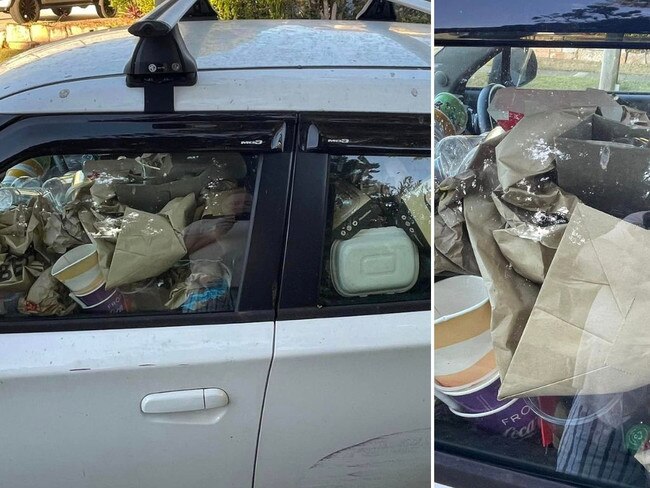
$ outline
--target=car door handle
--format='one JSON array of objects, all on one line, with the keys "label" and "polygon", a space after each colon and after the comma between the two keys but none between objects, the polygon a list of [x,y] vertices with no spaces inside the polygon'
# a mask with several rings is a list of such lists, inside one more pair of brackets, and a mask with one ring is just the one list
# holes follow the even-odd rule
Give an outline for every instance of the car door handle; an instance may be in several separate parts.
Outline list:
[{"label": "car door handle", "polygon": [[226,392],[217,388],[206,388],[204,389],[182,390],[169,392],[153,393],[144,397],[141,402],[141,411],[146,414],[155,414],[197,411],[225,407],[229,402],[229,398]]}]

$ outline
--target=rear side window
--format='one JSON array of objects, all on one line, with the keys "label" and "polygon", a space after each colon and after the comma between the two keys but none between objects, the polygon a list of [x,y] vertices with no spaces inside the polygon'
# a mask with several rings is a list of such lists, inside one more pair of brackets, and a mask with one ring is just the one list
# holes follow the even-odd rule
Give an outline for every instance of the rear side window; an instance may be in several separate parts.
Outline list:
[{"label": "rear side window", "polygon": [[430,290],[431,189],[430,180],[430,158],[425,156],[401,155],[347,154],[329,156],[329,173],[328,218],[322,271],[321,302],[326,305],[428,299]]},{"label": "rear side window", "polygon": [[114,152],[85,154],[49,154],[18,161],[1,174],[0,195],[0,314],[6,317],[86,315],[113,313],[119,314],[179,311],[189,313],[231,311],[235,308],[244,266],[244,256],[248,243],[259,155],[252,153],[226,152],[165,153],[137,153]]}]

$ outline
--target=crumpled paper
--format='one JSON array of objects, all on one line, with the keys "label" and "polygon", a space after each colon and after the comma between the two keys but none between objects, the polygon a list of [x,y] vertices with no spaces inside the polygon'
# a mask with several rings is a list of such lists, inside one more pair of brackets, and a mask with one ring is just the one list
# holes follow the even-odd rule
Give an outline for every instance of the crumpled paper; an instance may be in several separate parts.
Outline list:
[{"label": "crumpled paper", "polygon": [[454,177],[448,178],[435,187],[435,194],[438,200],[434,217],[434,270],[436,275],[445,272],[456,272],[460,269],[463,274],[479,274],[475,258],[467,237],[463,207],[463,200],[467,195],[479,193],[483,195],[489,195],[498,184],[494,167],[495,148],[505,137],[505,131],[500,128],[496,128],[484,137],[484,139],[471,154],[471,161],[467,164],[468,170]]},{"label": "crumpled paper", "polygon": [[51,267],[42,272],[30,288],[26,296],[19,299],[18,306],[19,312],[27,315],[44,316],[62,316],[70,314],[77,308],[77,304],[69,297],[69,290],[60,282],[51,276]]},{"label": "crumpled paper", "polygon": [[35,234],[39,225],[39,219],[33,213],[33,207],[29,207],[20,205],[7,211],[0,213],[0,251],[7,251],[15,255],[20,256],[25,255],[29,248],[39,238]]},{"label": "crumpled paper", "polygon": [[[539,292],[539,285],[545,278],[560,238],[565,230],[567,221],[578,202],[576,198],[564,192],[546,178],[530,178],[519,186],[503,191],[497,190],[488,196],[478,193],[466,196],[464,200],[464,214],[469,238],[482,276],[486,285],[492,306],[491,335],[501,378],[506,372]],[[486,170],[484,178],[497,171],[493,164]]]},{"label": "crumpled paper", "polygon": [[122,226],[118,235],[108,273],[106,287],[110,288],[139,281],[160,275],[167,270],[187,253],[181,232],[187,223],[187,217],[195,211],[195,198],[192,193],[183,197],[175,198],[164,207],[159,214],[152,214],[127,207],[122,220]]},{"label": "crumpled paper", "polygon": [[45,267],[44,263],[33,255],[25,256],[16,256],[3,252],[0,256],[0,291],[5,292],[18,292],[28,290],[37,277],[41,274]]}]

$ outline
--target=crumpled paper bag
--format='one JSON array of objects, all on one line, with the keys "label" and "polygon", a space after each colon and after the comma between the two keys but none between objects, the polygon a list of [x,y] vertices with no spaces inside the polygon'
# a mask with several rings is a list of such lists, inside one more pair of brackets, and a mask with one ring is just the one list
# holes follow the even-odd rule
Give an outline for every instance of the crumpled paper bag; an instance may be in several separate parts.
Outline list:
[{"label": "crumpled paper bag", "polygon": [[24,255],[35,240],[39,237],[35,235],[39,226],[39,219],[34,215],[33,208],[21,205],[0,213],[0,251],[7,251],[15,255],[20,256]]},{"label": "crumpled paper bag", "polygon": [[57,256],[65,253],[67,250],[82,244],[89,243],[89,239],[82,225],[77,213],[75,209],[68,209],[62,214],[54,210],[49,202],[45,199],[41,199],[34,204],[34,215],[38,221],[41,230],[43,247],[50,256]]},{"label": "crumpled paper bag", "polygon": [[493,231],[493,235],[502,254],[520,275],[537,284],[542,284],[573,210],[580,201],[574,196],[569,194],[550,182],[536,183],[530,180],[525,187],[512,187],[504,192],[499,190],[492,195],[493,202],[506,224],[504,228]]},{"label": "crumpled paper bag", "polygon": [[164,207],[159,214],[152,214],[127,207],[123,217],[121,230],[119,231],[108,273],[106,286],[110,289],[122,285],[136,282],[159,275],[166,271],[187,253],[181,232],[187,223],[186,218],[194,212],[195,206],[195,196],[190,194],[183,197],[175,198]]},{"label": "crumpled paper bag", "polygon": [[[576,198],[564,192],[546,178],[530,178],[519,186],[503,191],[497,189],[490,195],[479,193],[466,196],[463,203],[467,231],[478,266],[487,288],[492,308],[491,335],[501,378],[506,372],[539,292],[539,284],[543,281],[553,257],[558,242],[566,228],[566,221],[578,202]],[[492,162],[482,174],[482,178],[493,179],[497,173],[496,165]]]},{"label": "crumpled paper bag", "polygon": [[72,313],[78,305],[69,297],[69,290],[60,282],[51,276],[51,267],[42,272],[30,288],[26,296],[19,299],[18,306],[18,310],[23,314],[39,316],[63,316]]},{"label": "crumpled paper bag", "polygon": [[647,324],[650,313],[650,262],[647,258],[647,251],[650,247],[650,232],[579,203],[574,211],[510,364],[502,378],[500,398],[535,396],[618,393],[650,384],[650,329]]},{"label": "crumpled paper bag", "polygon": [[42,272],[45,267],[42,261],[32,255],[20,257],[5,253],[0,254],[0,291],[5,292],[17,292],[29,290],[35,280]]},{"label": "crumpled paper bag", "polygon": [[546,173],[553,169],[556,158],[560,158],[564,156],[556,149],[554,141],[556,137],[560,136],[579,125],[582,121],[594,113],[594,108],[579,109],[537,113],[524,117],[505,137],[496,149],[496,158],[498,166],[498,178],[503,190],[529,177]]},{"label": "crumpled paper bag", "polygon": [[505,136],[505,131],[500,128],[496,128],[489,133],[470,155],[471,161],[467,163],[468,170],[455,176],[444,180],[434,187],[437,203],[434,218],[434,271],[436,275],[445,272],[455,272],[459,269],[462,274],[478,274],[478,267],[471,247],[468,240],[463,209],[463,200],[467,195],[477,193],[488,196],[498,184],[495,174],[488,169],[494,166],[495,149]]}]

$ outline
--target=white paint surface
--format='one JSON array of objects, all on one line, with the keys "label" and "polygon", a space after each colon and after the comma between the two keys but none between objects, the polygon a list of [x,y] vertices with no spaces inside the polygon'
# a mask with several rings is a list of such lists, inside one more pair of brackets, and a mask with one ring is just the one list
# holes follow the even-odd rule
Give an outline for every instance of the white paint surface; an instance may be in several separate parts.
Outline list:
[{"label": "white paint surface", "polygon": [[[181,31],[186,45],[196,59],[199,70],[219,70],[238,69],[326,67],[351,68],[383,67],[430,69],[430,25],[379,22],[331,21],[267,21],[243,20],[238,21],[194,21],[181,23]],[[136,45],[137,38],[129,34],[124,27],[72,37],[33,49],[0,64],[0,98],[45,85],[89,78],[97,78],[122,75]],[[94,89],[89,84],[90,96],[119,103],[122,93]]]},{"label": "white paint surface", "polygon": [[[203,488],[208,486],[247,487],[251,484],[261,405],[271,355],[273,323],[264,323],[23,334],[3,334],[0,343],[0,449],[0,478],[2,486],[14,488],[54,487],[77,488]],[[163,414],[143,414],[140,409],[141,400],[148,394],[197,388],[221,388],[229,395],[230,403],[225,407],[199,411]]]},{"label": "white paint surface", "polygon": [[419,488],[430,485],[430,338],[431,316],[429,312],[408,313],[277,322],[276,350],[265,401],[256,472],[256,488],[324,488],[345,487],[378,488]]}]

